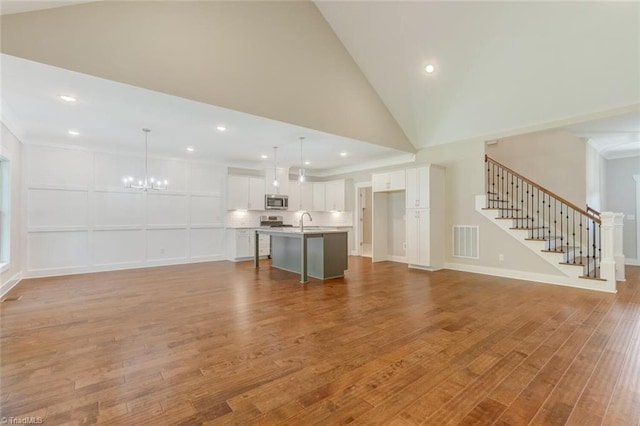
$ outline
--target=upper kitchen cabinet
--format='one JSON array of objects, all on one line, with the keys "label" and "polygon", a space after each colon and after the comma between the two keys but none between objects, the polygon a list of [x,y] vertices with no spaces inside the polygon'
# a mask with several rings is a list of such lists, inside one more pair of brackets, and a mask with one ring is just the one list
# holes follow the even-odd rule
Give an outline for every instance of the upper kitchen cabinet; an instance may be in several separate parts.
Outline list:
[{"label": "upper kitchen cabinet", "polygon": [[[278,168],[274,170],[273,168],[269,168],[265,170],[265,186],[264,190],[265,194],[270,194],[289,195],[291,188],[289,184],[289,168]],[[278,184],[277,186],[273,185],[274,179],[277,180]]]},{"label": "upper kitchen cabinet", "polygon": [[325,209],[329,211],[345,211],[345,179],[330,181],[325,183]]},{"label": "upper kitchen cabinet", "polygon": [[313,207],[313,196],[311,183],[307,182],[300,183],[296,180],[289,180],[289,204],[288,211],[312,211]]},{"label": "upper kitchen cabinet", "polygon": [[311,182],[312,192],[312,207],[311,211],[318,211],[318,212],[326,210],[326,202],[325,198],[326,190],[326,186],[324,182]]},{"label": "upper kitchen cabinet", "polygon": [[377,174],[373,174],[373,184],[372,186],[373,192],[377,192],[400,191],[405,190],[406,185],[405,182],[405,171],[403,170],[390,172]]},{"label": "upper kitchen cabinet", "polygon": [[228,210],[264,210],[265,180],[263,177],[250,176],[228,175],[228,190],[227,194],[228,206]]}]

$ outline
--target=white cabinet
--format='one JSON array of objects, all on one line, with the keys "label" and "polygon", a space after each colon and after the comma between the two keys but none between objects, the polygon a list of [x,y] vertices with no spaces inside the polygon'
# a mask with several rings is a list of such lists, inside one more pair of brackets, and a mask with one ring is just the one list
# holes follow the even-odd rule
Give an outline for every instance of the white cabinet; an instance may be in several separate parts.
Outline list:
[{"label": "white cabinet", "polygon": [[288,204],[288,211],[297,211],[301,210],[300,186],[299,182],[295,180],[289,180]]},{"label": "white cabinet", "polygon": [[432,270],[442,268],[444,264],[445,228],[445,169],[435,166],[429,165],[424,167],[407,170],[406,211],[406,257],[409,267],[414,267]]},{"label": "white cabinet", "polygon": [[296,180],[291,180],[289,183],[289,206],[288,211],[313,211],[313,189],[312,184],[308,182],[304,182],[301,184]]},{"label": "white cabinet", "polygon": [[264,210],[265,179],[261,177],[230,175],[228,177],[227,205],[228,210]]},{"label": "white cabinet", "polygon": [[325,203],[325,182],[311,182],[312,190],[312,206],[311,211],[315,211],[319,212],[321,211],[325,211],[326,208]]},{"label": "white cabinet", "polygon": [[[228,229],[228,238],[227,257],[229,260],[236,261],[248,260],[254,257],[255,229]],[[259,235],[259,254],[261,257],[268,256],[270,251],[270,240],[268,235]]]},{"label": "white cabinet", "polygon": [[325,183],[325,209],[329,211],[345,211],[345,180],[336,180],[334,181],[330,181]]},{"label": "white cabinet", "polygon": [[372,187],[373,192],[400,191],[405,189],[405,173],[404,169],[399,171],[390,172],[378,174],[374,174],[372,178],[373,182]]},{"label": "white cabinet", "polygon": [[430,266],[430,237],[429,233],[430,227],[430,214],[429,209],[408,209],[406,216],[406,256],[408,265]]},{"label": "white cabinet", "polygon": [[[265,170],[265,185],[264,192],[267,194],[275,194],[290,195],[289,174],[289,168],[279,168],[275,169],[275,175],[273,168],[269,168]],[[274,175],[278,183],[278,187],[273,185],[274,179]]]},{"label": "white cabinet", "polygon": [[429,188],[430,178],[429,178],[431,166],[416,168],[406,170],[406,204],[407,208],[414,208],[421,209],[430,208],[429,201]]}]

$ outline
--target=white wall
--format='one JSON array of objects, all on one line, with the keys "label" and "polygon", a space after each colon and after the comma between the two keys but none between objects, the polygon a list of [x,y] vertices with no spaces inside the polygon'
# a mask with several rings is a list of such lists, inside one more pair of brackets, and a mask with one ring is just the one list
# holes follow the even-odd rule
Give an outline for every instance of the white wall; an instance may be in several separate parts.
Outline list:
[{"label": "white wall", "polygon": [[169,190],[144,192],[122,189],[123,176],[141,176],[143,171],[143,158],[77,149],[30,145],[25,147],[24,163],[25,167],[24,196],[26,215],[25,276],[40,276],[224,259],[225,186],[227,169],[221,166],[178,160],[149,158],[149,173],[169,179]]},{"label": "white wall", "polygon": [[606,160],[606,182],[607,190],[606,207],[607,211],[618,212],[622,212],[625,216],[623,224],[623,251],[625,258],[630,260],[639,261],[639,254],[637,251],[637,231],[636,222],[640,212],[636,211],[637,206],[636,193],[636,183],[633,176],[640,174],[640,156],[619,159]]},{"label": "white wall", "polygon": [[11,188],[10,201],[10,253],[9,264],[0,270],[0,295],[4,294],[14,285],[19,281],[22,275],[23,261],[21,242],[22,236],[22,217],[21,186],[22,164],[22,154],[23,146],[19,140],[11,133],[7,127],[2,123],[0,131],[0,155],[10,161],[10,184]]}]

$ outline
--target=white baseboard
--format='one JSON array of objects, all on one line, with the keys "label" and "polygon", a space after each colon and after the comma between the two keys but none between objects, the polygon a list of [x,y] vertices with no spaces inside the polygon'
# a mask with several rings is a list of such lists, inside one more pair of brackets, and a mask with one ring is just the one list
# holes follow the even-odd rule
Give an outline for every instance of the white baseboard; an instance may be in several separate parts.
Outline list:
[{"label": "white baseboard", "polygon": [[42,269],[25,271],[22,277],[23,279],[30,278],[37,278],[92,273],[135,269],[188,264],[200,263],[214,261],[222,261],[226,260],[221,254],[214,256],[204,256],[196,258],[176,260],[176,259],[167,260],[149,261],[146,263],[138,262],[110,264],[106,265],[63,268]]},{"label": "white baseboard", "polygon": [[581,279],[578,285],[569,277],[558,275],[541,274],[539,273],[513,270],[467,264],[451,263],[448,262],[444,264],[444,268],[458,271],[474,273],[536,282],[541,283],[558,285],[584,289],[613,293],[618,291],[604,288],[605,281]]},{"label": "white baseboard", "polygon": [[444,267],[430,267],[422,266],[418,265],[408,264],[408,268],[413,269],[423,270],[426,271],[433,272],[444,269],[442,268]]},{"label": "white baseboard", "polygon": [[22,280],[22,274],[23,273],[19,272],[12,277],[0,287],[0,297],[3,297]]},{"label": "white baseboard", "polygon": [[638,259],[625,258],[625,265],[638,266],[640,266],[640,260]]}]

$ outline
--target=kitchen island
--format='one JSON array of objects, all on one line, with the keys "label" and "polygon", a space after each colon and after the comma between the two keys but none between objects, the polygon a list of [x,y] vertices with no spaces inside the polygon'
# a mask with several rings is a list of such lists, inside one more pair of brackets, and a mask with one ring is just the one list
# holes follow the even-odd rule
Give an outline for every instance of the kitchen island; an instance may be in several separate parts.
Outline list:
[{"label": "kitchen island", "polygon": [[[271,236],[271,266],[292,272],[300,273],[300,283],[306,283],[309,276],[322,280],[340,277],[344,277],[344,272],[347,268],[347,231],[331,229],[306,229],[302,231],[296,228],[266,228],[255,230],[257,242],[259,234],[265,234]],[[254,256],[254,267],[259,268],[259,247],[256,242]]]}]

